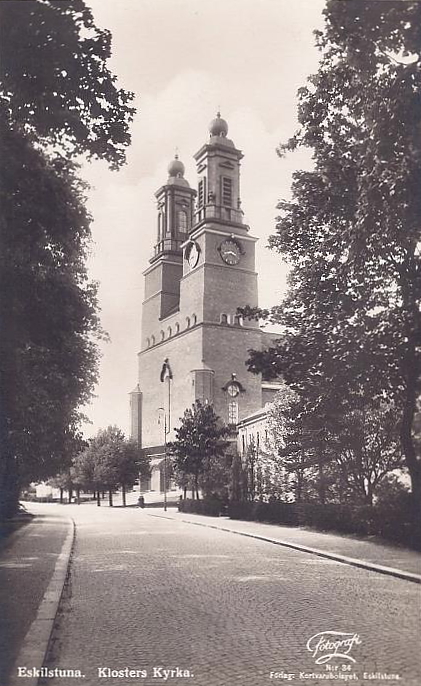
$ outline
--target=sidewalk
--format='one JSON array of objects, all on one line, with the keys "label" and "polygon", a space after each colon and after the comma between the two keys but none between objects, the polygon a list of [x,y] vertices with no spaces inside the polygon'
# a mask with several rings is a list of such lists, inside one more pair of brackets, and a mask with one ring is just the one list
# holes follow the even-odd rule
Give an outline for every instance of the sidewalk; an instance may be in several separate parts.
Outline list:
[{"label": "sidewalk", "polygon": [[160,510],[151,511],[143,510],[147,515],[163,517],[186,523],[204,526],[262,539],[271,542],[318,555],[343,562],[404,578],[421,583],[421,553],[403,548],[376,541],[365,540],[339,534],[325,533],[303,528],[268,524],[257,522],[234,520],[227,517],[214,517]]},{"label": "sidewalk", "polygon": [[9,682],[10,672],[24,643],[28,631],[37,615],[40,606],[56,566],[65,539],[69,529],[69,524],[67,518],[52,516],[43,505],[28,504],[28,510],[36,515],[32,521],[11,534],[0,551],[0,686],[6,686]]}]

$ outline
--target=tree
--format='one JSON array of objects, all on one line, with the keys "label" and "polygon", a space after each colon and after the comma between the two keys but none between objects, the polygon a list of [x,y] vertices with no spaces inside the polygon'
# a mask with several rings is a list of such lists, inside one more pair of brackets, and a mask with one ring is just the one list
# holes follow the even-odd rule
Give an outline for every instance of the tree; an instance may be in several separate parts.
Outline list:
[{"label": "tree", "polygon": [[328,2],[325,11],[325,29],[316,35],[321,55],[320,69],[299,92],[299,132],[285,145],[279,147],[280,155],[301,146],[313,149],[314,171],[294,174],[291,202],[282,201],[275,235],[271,237],[270,245],[288,260],[292,268],[286,301],[271,314],[286,328],[281,342],[264,353],[251,356],[251,369],[283,375],[286,382],[304,399],[306,416],[313,417],[314,425],[329,433],[337,422],[361,409],[361,397],[369,399],[368,408],[375,413],[385,402],[393,406],[398,415],[401,448],[411,480],[415,517],[421,503],[421,457],[414,442],[414,420],[421,376],[420,339],[421,324],[420,313],[421,264],[419,251],[421,207],[421,147],[420,143],[421,109],[420,33],[421,5],[417,2]]},{"label": "tree", "polygon": [[114,170],[124,161],[124,149],[129,144],[128,127],[134,111],[129,105],[133,95],[115,87],[115,79],[105,66],[110,53],[110,34],[95,28],[91,13],[81,0],[64,2],[26,1],[0,3],[1,48],[0,111],[1,152],[8,165],[2,165],[0,181],[0,314],[3,335],[0,344],[0,519],[11,515],[16,509],[20,485],[29,481],[50,477],[67,464],[80,447],[78,407],[89,399],[97,376],[98,354],[96,341],[102,334],[97,314],[96,285],[89,282],[84,264],[90,237],[90,218],[84,207],[86,187],[78,180],[72,158],[84,155],[106,160]]},{"label": "tree", "polygon": [[129,127],[135,110],[130,104],[134,95],[116,87],[116,77],[108,70],[107,61],[111,55],[111,33],[96,27],[91,11],[82,0],[22,0],[18,2],[0,2],[0,36],[2,65],[0,91],[0,106],[7,114],[8,122],[42,145],[55,148],[67,157],[82,155],[106,160],[115,170],[125,161],[125,150],[130,142]]},{"label": "tree", "polygon": [[[123,494],[123,505],[126,506],[126,487],[132,487],[140,472],[145,476],[149,476],[149,463],[148,458],[142,457],[135,441],[126,440],[122,431],[115,426],[110,426],[104,430],[100,430],[94,438],[90,440],[88,447],[73,460],[74,479],[85,489],[93,490],[97,492],[108,490],[110,507],[113,503],[112,494],[116,487],[121,485]],[[98,506],[100,501],[98,496]]]},{"label": "tree", "polygon": [[[214,462],[223,457],[229,442],[224,440],[231,430],[227,427],[220,425],[219,418],[215,413],[211,405],[202,405],[198,400],[192,409],[186,409],[181,420],[181,425],[175,429],[176,437],[175,441],[168,443],[167,448],[174,457],[174,465],[176,470],[182,477],[187,476],[192,478],[195,493],[197,498],[199,497],[199,479],[209,475],[215,467]],[[212,487],[207,481],[207,490]]]},{"label": "tree", "polygon": [[70,469],[61,472],[56,475],[48,481],[49,485],[60,490],[60,503],[63,503],[64,490],[68,490],[68,502],[71,502],[74,485]]},{"label": "tree", "polygon": [[116,466],[118,483],[122,487],[123,506],[126,506],[126,488],[133,486],[137,478],[145,479],[150,477],[150,458],[147,457],[144,452],[139,450],[139,447],[136,441],[131,439],[120,442],[119,450],[117,454]]}]

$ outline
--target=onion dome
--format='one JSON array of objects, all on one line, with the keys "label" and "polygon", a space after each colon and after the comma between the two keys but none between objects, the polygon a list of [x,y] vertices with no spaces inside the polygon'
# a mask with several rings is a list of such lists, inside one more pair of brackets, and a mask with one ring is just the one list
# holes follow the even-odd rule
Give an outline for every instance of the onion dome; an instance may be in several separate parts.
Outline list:
[{"label": "onion dome", "polygon": [[221,117],[220,112],[218,112],[216,118],[212,120],[209,126],[209,131],[211,136],[219,136],[226,137],[228,130],[228,125],[226,121]]},{"label": "onion dome", "polygon": [[178,159],[178,155],[176,153],[175,158],[175,159],[171,161],[168,167],[168,172],[170,177],[182,177],[184,176],[185,168],[184,164]]}]

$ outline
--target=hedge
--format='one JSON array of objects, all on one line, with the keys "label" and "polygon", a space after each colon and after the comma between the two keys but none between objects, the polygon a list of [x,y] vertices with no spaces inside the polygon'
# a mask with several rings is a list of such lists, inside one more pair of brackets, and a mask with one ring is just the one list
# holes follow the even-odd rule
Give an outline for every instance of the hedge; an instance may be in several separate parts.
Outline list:
[{"label": "hedge", "polygon": [[210,516],[218,517],[222,510],[223,504],[222,502],[216,499],[206,499],[200,500],[186,499],[184,500],[179,500],[178,505],[179,512],[199,514]]},{"label": "hedge", "polygon": [[[227,515],[232,519],[265,522],[276,524],[311,527],[321,531],[331,531],[362,536],[378,536],[386,540],[402,544],[421,551],[421,526],[411,521],[411,502],[408,494],[404,493],[385,502],[380,502],[373,506],[329,503],[323,505],[317,502],[291,503],[280,501],[269,502],[229,501]],[[219,500],[210,498],[201,500],[180,500],[178,504],[180,512],[193,513],[217,517],[224,511],[224,504]]]}]

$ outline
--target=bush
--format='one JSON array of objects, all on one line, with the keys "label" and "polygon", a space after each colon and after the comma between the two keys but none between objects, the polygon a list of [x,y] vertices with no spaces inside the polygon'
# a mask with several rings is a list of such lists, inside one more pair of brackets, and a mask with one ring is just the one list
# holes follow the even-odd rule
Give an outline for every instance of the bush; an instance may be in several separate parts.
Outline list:
[{"label": "bush", "polygon": [[317,502],[295,503],[288,503],[280,501],[268,502],[230,502],[228,508],[228,514],[231,519],[251,520],[279,524],[286,524],[312,527],[321,531],[331,531],[348,534],[356,534],[360,536],[368,536],[373,535],[420,550],[421,546],[421,527],[419,522],[413,523],[410,496],[408,492],[398,492],[388,500],[382,500],[373,506],[367,505],[356,505],[329,503],[323,505]]},{"label": "bush", "polygon": [[199,514],[210,516],[218,517],[222,509],[222,502],[215,498],[206,498],[202,500],[195,500],[191,499],[181,500],[178,503],[179,512]]},{"label": "bush", "polygon": [[298,507],[298,521],[299,525],[313,527],[323,531],[328,531],[332,530],[347,533],[357,533],[361,535],[366,535],[372,532],[372,508],[366,506],[354,507],[337,503],[322,504],[314,502],[315,503],[301,503]]},{"label": "bush", "polygon": [[376,516],[377,532],[380,536],[388,540],[405,544],[420,551],[421,549],[421,522],[414,520],[413,515],[411,498],[409,492],[402,492],[397,494],[387,502],[382,500],[377,503],[373,508]]},{"label": "bush", "polygon": [[249,520],[253,520],[253,507],[254,503],[245,501],[230,501],[228,505],[227,515],[232,519]]},{"label": "bush", "polygon": [[259,502],[253,503],[253,519],[259,521],[282,524],[296,525],[298,522],[296,504],[279,501],[275,501],[271,502]]}]

